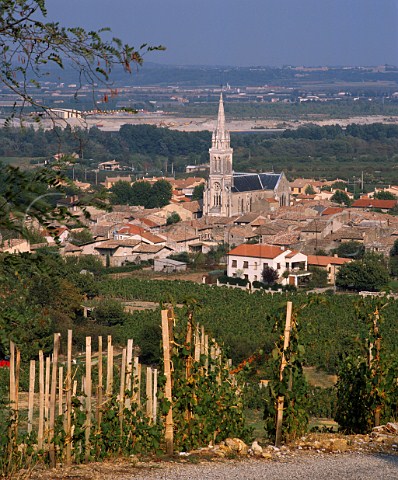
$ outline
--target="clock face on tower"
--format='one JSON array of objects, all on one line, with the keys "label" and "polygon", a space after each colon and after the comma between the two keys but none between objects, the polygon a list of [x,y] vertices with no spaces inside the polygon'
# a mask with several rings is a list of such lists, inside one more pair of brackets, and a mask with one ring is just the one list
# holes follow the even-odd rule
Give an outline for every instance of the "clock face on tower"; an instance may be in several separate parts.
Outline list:
[{"label": "clock face on tower", "polygon": [[221,190],[221,186],[219,182],[215,182],[214,185],[214,189],[215,191],[219,191]]}]

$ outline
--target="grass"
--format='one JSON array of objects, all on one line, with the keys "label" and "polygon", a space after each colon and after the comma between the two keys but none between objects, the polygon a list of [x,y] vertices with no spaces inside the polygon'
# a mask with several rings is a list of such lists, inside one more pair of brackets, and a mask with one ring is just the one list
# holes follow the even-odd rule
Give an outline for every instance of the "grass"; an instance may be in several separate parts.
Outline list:
[{"label": "grass", "polygon": [[331,387],[336,384],[337,379],[337,375],[330,375],[321,370],[319,370],[315,367],[303,367],[304,374],[308,383],[312,386],[316,387],[327,388]]}]

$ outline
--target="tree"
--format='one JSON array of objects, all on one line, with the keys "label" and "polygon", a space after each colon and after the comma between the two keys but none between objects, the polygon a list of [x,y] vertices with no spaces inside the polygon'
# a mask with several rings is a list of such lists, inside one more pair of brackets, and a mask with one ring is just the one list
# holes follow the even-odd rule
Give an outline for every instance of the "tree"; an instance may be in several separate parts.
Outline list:
[{"label": "tree", "polygon": [[200,184],[195,186],[193,192],[192,197],[192,201],[196,201],[195,200],[199,201],[203,199],[203,195],[205,184],[203,183]]},{"label": "tree", "polygon": [[347,242],[343,242],[332,252],[337,254],[339,257],[346,258],[351,258],[357,260],[363,258],[365,251],[365,247],[362,243],[354,241]]},{"label": "tree", "polygon": [[154,47],[143,44],[138,49],[127,44],[123,45],[120,39],[104,40],[104,33],[110,29],[102,29],[98,31],[87,31],[80,27],[65,28],[56,22],[46,22],[46,12],[45,0],[0,0],[0,82],[21,100],[21,110],[26,106],[32,106],[41,110],[49,111],[47,107],[39,103],[31,93],[33,87],[40,87],[40,79],[47,75],[46,66],[53,64],[62,68],[69,63],[77,73],[79,84],[83,79],[92,85],[99,82],[106,83],[113,68],[120,65],[126,72],[132,72],[132,65],[141,65],[143,61],[143,54],[148,51],[164,48],[160,46]]},{"label": "tree", "polygon": [[336,286],[343,289],[357,291],[365,290],[366,291],[380,291],[383,287],[387,285],[390,279],[388,272],[383,256],[373,253],[368,253],[360,260],[356,260],[352,262],[342,265],[336,277]]},{"label": "tree", "polygon": [[162,179],[154,183],[151,190],[151,194],[150,199],[145,208],[161,208],[169,204],[172,197],[172,185],[167,181]]},{"label": "tree", "polygon": [[271,267],[267,265],[265,265],[263,270],[262,273],[262,280],[264,284],[269,285],[274,285],[278,279],[279,277],[278,272],[274,269]]},{"label": "tree", "polygon": [[340,204],[346,204],[344,205],[349,206],[351,205],[351,201],[347,193],[341,190],[336,190],[336,191],[333,195],[330,200],[333,202]]},{"label": "tree", "polygon": [[308,195],[314,195],[316,193],[312,185],[307,185],[307,187],[305,189],[305,194]]},{"label": "tree", "polygon": [[391,275],[394,277],[398,277],[398,240],[395,240],[395,241],[390,251],[389,266]]},{"label": "tree", "polygon": [[101,325],[112,326],[122,324],[126,321],[127,315],[124,311],[122,304],[118,301],[110,299],[105,299],[100,302],[94,309],[92,315],[96,322]]},{"label": "tree", "polygon": [[177,212],[172,212],[167,218],[166,224],[169,225],[171,225],[177,223],[181,221],[181,217],[180,216]]},{"label": "tree", "polygon": [[383,200],[395,200],[397,199],[395,195],[388,191],[379,191],[374,194],[374,198],[376,199]]},{"label": "tree", "polygon": [[117,205],[130,205],[133,197],[133,191],[132,187],[129,182],[125,181],[118,181],[110,188],[111,194],[111,200],[112,204]]},{"label": "tree", "polygon": [[86,228],[84,228],[78,231],[72,231],[68,239],[70,243],[71,243],[77,246],[83,245],[91,242],[94,240],[92,235],[90,231]]}]

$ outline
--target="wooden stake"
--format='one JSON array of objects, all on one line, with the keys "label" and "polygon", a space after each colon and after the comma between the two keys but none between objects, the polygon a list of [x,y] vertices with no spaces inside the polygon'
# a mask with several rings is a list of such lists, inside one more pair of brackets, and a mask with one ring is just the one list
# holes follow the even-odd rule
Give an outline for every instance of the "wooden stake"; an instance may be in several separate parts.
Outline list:
[{"label": "wooden stake", "polygon": [[[285,356],[285,352],[289,346],[291,329],[292,303],[290,300],[287,304],[286,321],[285,325],[284,338],[284,344],[283,348],[282,359],[280,369],[280,382],[283,378],[283,372],[287,362]],[[275,446],[279,448],[281,444],[282,434],[283,413],[284,405],[284,396],[279,396],[277,400],[277,410],[276,431],[276,435]]]},{"label": "wooden stake", "polygon": [[153,373],[153,407],[152,411],[153,415],[153,423],[156,424],[157,420],[157,398],[158,378],[158,370],[154,368]]},{"label": "wooden stake", "polygon": [[72,330],[68,330],[67,349],[67,365],[66,388],[66,415],[65,426],[66,440],[65,438],[66,446],[66,463],[69,467],[71,464],[72,442],[72,419],[71,415],[72,405]]},{"label": "wooden stake", "polygon": [[132,363],[133,339],[128,339],[127,345],[126,368],[126,379],[125,390],[131,393],[125,398],[125,408],[129,409],[130,411],[131,407],[131,400],[132,396],[131,392],[132,386],[132,375],[133,367]]},{"label": "wooden stake", "polygon": [[152,384],[152,369],[151,367],[147,367],[146,372],[146,412],[148,419],[152,420],[153,414],[153,399],[152,395],[153,391]]},{"label": "wooden stake", "polygon": [[44,418],[45,414],[44,409],[44,402],[45,404],[44,397],[45,393],[44,380],[44,357],[43,352],[41,349],[39,352],[39,414],[38,437],[38,448],[40,451],[43,447],[44,429]]},{"label": "wooden stake", "polygon": [[34,407],[34,403],[35,381],[35,360],[31,360],[30,363],[29,384],[28,407],[28,422],[27,431],[29,435],[32,431],[33,419]]},{"label": "wooden stake", "polygon": [[173,422],[172,399],[172,388],[171,367],[170,344],[168,314],[167,310],[162,310],[161,314],[162,316],[162,339],[163,343],[164,365],[164,374],[166,378],[165,391],[165,397],[170,403],[169,411],[166,416],[165,430],[166,453],[171,456],[174,450],[173,439]]},{"label": "wooden stake", "polygon": [[96,414],[97,428],[98,435],[101,431],[102,413],[103,391],[103,365],[102,342],[102,336],[98,336],[98,375],[97,398]]},{"label": "wooden stake", "polygon": [[52,371],[51,384],[50,407],[49,430],[49,448],[50,464],[52,468],[56,468],[55,447],[53,440],[55,424],[56,398],[57,394],[57,385],[58,363],[58,357],[60,337],[60,333],[54,333],[54,347],[53,356]]},{"label": "wooden stake", "polygon": [[47,445],[49,442],[48,436],[49,432],[49,407],[50,385],[50,377],[51,363],[51,359],[50,357],[46,357],[45,370],[45,384],[44,407],[44,422],[45,420],[44,429],[44,434],[47,440]]},{"label": "wooden stake", "polygon": [[197,323],[195,330],[195,337],[194,356],[194,360],[195,362],[199,362],[200,360],[200,353],[201,355],[200,346],[201,346],[200,339],[200,335],[199,326]]},{"label": "wooden stake", "polygon": [[139,361],[139,360],[138,356],[134,357],[133,384],[133,400],[139,407],[140,403],[140,383],[141,371]]},{"label": "wooden stake", "polygon": [[15,441],[17,442],[18,437],[19,417],[19,389],[20,369],[20,365],[21,361],[20,350],[16,348],[16,356],[15,379],[15,395],[14,393],[15,403],[14,413],[15,423]]},{"label": "wooden stake", "polygon": [[85,402],[86,409],[85,436],[85,458],[86,464],[89,460],[90,456],[90,438],[91,430],[92,398],[92,380],[91,375],[92,371],[91,356],[91,337],[86,337],[86,367],[85,372],[86,376],[85,387],[85,395],[86,393]]},{"label": "wooden stake", "polygon": [[107,381],[106,394],[108,398],[112,396],[113,392],[113,358],[112,337],[108,334],[107,341]]},{"label": "wooden stake", "polygon": [[59,378],[58,397],[58,403],[59,407],[58,410],[58,414],[59,416],[63,415],[63,368],[61,365],[59,368]]}]

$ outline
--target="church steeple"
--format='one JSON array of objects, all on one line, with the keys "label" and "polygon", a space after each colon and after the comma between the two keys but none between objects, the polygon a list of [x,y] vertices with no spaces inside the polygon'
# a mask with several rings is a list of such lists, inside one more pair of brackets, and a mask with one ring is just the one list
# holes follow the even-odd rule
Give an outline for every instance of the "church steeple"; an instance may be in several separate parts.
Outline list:
[{"label": "church steeple", "polygon": [[225,117],[222,92],[220,95],[218,117],[216,130],[213,132],[212,139],[212,147],[218,149],[226,149],[230,148],[230,136],[228,132],[225,127]]}]

